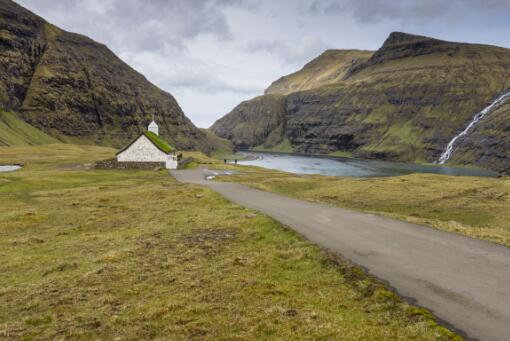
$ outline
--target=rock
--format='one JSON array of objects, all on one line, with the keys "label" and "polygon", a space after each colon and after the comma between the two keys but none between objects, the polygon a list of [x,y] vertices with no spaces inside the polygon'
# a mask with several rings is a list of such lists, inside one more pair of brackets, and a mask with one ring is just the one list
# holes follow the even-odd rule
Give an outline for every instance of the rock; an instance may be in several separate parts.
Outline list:
[{"label": "rock", "polygon": [[102,160],[95,163],[94,166],[95,169],[141,169],[158,171],[164,169],[164,162],[119,162],[114,158],[112,159]]},{"label": "rock", "polygon": [[500,199],[508,195],[508,193],[504,192],[499,192],[495,194],[494,195],[494,199]]},{"label": "rock", "polygon": [[298,314],[298,312],[294,309],[287,309],[289,310],[285,310],[283,314],[286,316],[291,317],[297,316]]}]

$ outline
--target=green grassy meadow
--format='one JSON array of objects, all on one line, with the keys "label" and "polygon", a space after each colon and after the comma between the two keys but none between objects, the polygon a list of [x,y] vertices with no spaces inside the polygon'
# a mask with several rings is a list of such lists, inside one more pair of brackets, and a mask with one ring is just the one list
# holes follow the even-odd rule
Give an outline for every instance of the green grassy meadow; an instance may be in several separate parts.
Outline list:
[{"label": "green grassy meadow", "polygon": [[233,204],[206,188],[178,183],[165,171],[117,170],[96,170],[90,167],[93,161],[112,157],[115,151],[109,148],[55,144],[35,147],[0,148],[0,164],[21,163],[25,165],[21,171],[0,174],[0,303],[0,339],[25,340],[45,339],[98,340],[292,340],[296,339],[393,340],[447,340],[460,338],[437,324],[429,313],[406,303],[380,283],[349,263],[325,252],[269,218]]}]

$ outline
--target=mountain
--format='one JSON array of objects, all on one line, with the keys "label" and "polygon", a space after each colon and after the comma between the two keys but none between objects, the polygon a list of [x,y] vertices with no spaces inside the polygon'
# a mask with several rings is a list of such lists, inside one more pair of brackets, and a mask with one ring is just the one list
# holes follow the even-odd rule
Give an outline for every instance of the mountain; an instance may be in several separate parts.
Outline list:
[{"label": "mountain", "polygon": [[145,129],[154,114],[159,126],[161,135],[178,148],[210,151],[211,147],[207,135],[193,125],[185,115],[172,95],[161,90],[121,60],[104,45],[84,36],[62,30],[10,0],[0,0],[0,110],[16,113],[17,118],[63,142],[88,143],[116,146],[121,146]]},{"label": "mountain", "polygon": [[235,108],[232,112],[215,122],[211,129],[218,136],[229,139],[235,146],[242,149],[246,149],[265,144],[272,147],[280,142],[285,134],[285,128],[286,96],[278,94],[271,94],[257,97],[251,100],[243,102]]},{"label": "mountain", "polygon": [[324,85],[337,83],[345,78],[350,69],[368,60],[372,55],[374,51],[350,50],[328,50],[304,66],[301,70],[290,75],[284,76],[272,83],[270,87],[265,90],[265,94],[288,94],[299,91],[312,89]]},{"label": "mountain", "polygon": [[[229,139],[239,148],[277,149],[296,152],[351,155],[361,157],[420,162],[432,162],[437,160],[450,140],[467,126],[473,116],[499,95],[510,89],[510,49],[493,46],[450,42],[398,32],[390,34],[379,50],[373,52],[345,50],[328,51],[311,62],[298,72],[280,79],[267,88],[265,95],[242,103],[210,127],[217,135]],[[482,122],[463,139],[459,140],[451,163],[474,165],[497,170],[510,168],[509,154],[510,148],[508,125],[501,124],[510,120],[510,113],[507,106],[502,106],[487,115]],[[354,53],[351,59],[344,57]],[[275,95],[279,97],[276,106]]]},{"label": "mountain", "polygon": [[489,168],[506,174],[510,174],[510,102],[507,101],[488,115],[477,125],[473,128],[465,138],[461,140],[453,156],[452,161],[459,164],[474,164],[480,167],[490,166]]},{"label": "mountain", "polygon": [[8,112],[4,112],[0,111],[0,146],[21,146],[45,144],[58,143],[58,140],[33,127],[17,117],[16,113]]}]

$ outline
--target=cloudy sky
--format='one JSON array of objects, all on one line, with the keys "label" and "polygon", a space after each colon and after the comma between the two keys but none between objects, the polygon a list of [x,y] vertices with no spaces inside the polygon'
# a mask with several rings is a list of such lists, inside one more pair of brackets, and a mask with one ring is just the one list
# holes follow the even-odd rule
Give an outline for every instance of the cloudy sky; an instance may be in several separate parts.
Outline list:
[{"label": "cloudy sky", "polygon": [[63,29],[84,34],[109,46],[120,58],[145,75],[149,80],[175,96],[187,115],[198,127],[207,127],[242,101],[261,94],[271,82],[302,67],[305,63],[328,48],[352,49],[377,49],[391,31],[401,31],[456,41],[484,43],[510,47],[510,0],[236,0],[15,0]]}]

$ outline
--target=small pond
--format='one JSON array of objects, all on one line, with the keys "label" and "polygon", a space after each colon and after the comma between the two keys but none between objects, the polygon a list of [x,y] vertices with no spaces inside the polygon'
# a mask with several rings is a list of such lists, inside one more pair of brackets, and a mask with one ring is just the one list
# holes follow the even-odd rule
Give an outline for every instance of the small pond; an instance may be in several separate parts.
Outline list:
[{"label": "small pond", "polygon": [[18,170],[22,168],[20,165],[0,165],[0,173],[3,172],[10,172]]},{"label": "small pond", "polygon": [[288,154],[255,152],[241,152],[247,156],[245,160],[239,161],[239,164],[250,165],[279,170],[299,174],[314,174],[345,177],[369,177],[402,175],[414,173],[428,173],[450,175],[479,176],[492,177],[498,174],[486,170],[434,165],[423,165],[406,163],[375,160],[368,160],[339,157],[305,156]]}]

